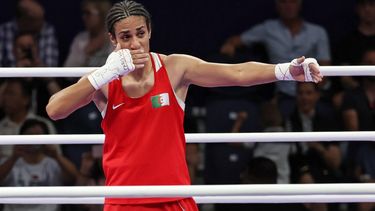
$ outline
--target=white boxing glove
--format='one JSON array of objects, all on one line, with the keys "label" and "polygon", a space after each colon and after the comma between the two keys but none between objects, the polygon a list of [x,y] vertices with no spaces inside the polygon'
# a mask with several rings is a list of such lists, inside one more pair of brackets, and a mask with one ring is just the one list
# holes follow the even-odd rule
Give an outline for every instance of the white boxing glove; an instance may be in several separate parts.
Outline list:
[{"label": "white boxing glove", "polygon": [[303,81],[308,82],[314,82],[314,81],[311,75],[309,64],[313,63],[319,67],[319,65],[315,58],[307,58],[300,64],[298,64],[297,59],[291,60],[293,61],[289,63],[285,63],[277,64],[275,67],[275,74],[277,79],[280,80],[295,80],[293,76],[292,76],[290,72],[290,68],[295,68],[302,67],[304,72],[305,80]]},{"label": "white boxing glove", "polygon": [[109,55],[105,64],[101,67],[90,74],[88,75],[88,79],[92,85],[96,90],[100,89],[102,86],[119,77],[127,74],[131,72],[135,69],[135,65],[133,64],[132,57],[129,50],[127,49],[120,49],[120,50],[113,52]]}]

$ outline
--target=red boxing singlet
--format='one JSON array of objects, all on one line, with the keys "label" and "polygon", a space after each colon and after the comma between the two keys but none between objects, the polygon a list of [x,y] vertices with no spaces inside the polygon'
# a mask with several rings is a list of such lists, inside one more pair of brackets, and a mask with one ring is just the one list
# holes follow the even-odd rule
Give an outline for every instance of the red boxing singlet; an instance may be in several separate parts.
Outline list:
[{"label": "red boxing singlet", "polygon": [[[103,152],[103,168],[106,178],[106,185],[113,186],[154,185],[190,185],[190,180],[185,157],[185,139],[183,126],[184,112],[183,110],[184,102],[179,102],[170,83],[166,69],[158,55],[152,52],[150,55],[153,65],[154,79],[154,85],[152,89],[142,97],[136,98],[130,98],[123,89],[121,79],[110,82],[108,86],[108,96],[106,112],[102,122],[102,126],[105,136],[105,140]],[[133,204],[156,203],[178,200],[182,198],[152,198],[132,199],[106,198],[105,204]]]}]

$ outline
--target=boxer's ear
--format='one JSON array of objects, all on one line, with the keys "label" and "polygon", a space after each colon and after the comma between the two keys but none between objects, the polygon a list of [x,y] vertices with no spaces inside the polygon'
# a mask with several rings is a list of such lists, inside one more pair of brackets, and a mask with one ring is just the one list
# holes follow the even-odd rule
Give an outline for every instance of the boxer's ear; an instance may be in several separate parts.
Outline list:
[{"label": "boxer's ear", "polygon": [[117,42],[116,37],[111,34],[113,33],[108,33],[108,35],[113,46],[116,47],[117,47]]}]

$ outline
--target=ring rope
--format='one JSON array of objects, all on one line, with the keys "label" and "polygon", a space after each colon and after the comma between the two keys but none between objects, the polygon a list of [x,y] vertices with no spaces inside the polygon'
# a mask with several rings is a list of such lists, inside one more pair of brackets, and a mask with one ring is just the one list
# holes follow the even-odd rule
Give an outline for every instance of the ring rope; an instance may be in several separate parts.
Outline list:
[{"label": "ring rope", "polygon": [[[98,67],[25,67],[21,68],[13,67],[2,67],[0,70],[0,77],[80,77],[96,69]],[[375,76],[375,66],[321,66],[320,70],[323,76]]]},{"label": "ring rope", "polygon": [[291,184],[243,185],[181,185],[159,186],[61,186],[27,187],[0,187],[0,198],[18,197],[24,197],[28,198],[37,197],[97,197],[126,198],[182,197],[203,196],[253,196],[282,195],[286,196],[295,195],[344,195],[348,194],[355,195],[359,194],[370,195],[375,195],[375,184],[369,183],[347,183],[343,184],[339,183],[337,184]]},{"label": "ring rope", "polygon": [[[214,143],[247,142],[303,142],[326,141],[375,141],[375,132],[369,131],[357,131],[355,132],[281,132],[259,133],[196,133],[184,134],[188,143]],[[86,135],[0,135],[0,145],[26,144],[104,144],[104,134],[88,134]]]},{"label": "ring rope", "polygon": [[[254,185],[203,185],[181,186],[81,186],[21,187],[0,187],[0,200],[27,198],[31,199],[38,198],[66,198],[70,199],[75,198],[91,198],[101,199],[97,197],[126,198],[142,198],[175,197],[223,197],[218,199],[228,198],[227,200],[235,201],[237,197],[237,203],[245,201],[255,203],[275,203],[280,201],[285,203],[292,202],[309,202],[307,201],[316,202],[327,200],[324,202],[341,202],[351,200],[351,202],[357,201],[375,202],[375,184],[368,184],[349,183],[345,184],[290,184]],[[214,198],[206,198],[212,202]]]},{"label": "ring rope", "polygon": [[[209,196],[193,197],[197,204],[201,204],[222,203],[222,204],[229,203],[350,203],[371,202],[375,202],[375,195],[357,194],[359,195],[345,194],[340,195],[295,195],[281,196],[277,195],[255,196]],[[32,198],[0,198],[0,204],[104,204],[104,197],[47,197],[34,197]]]},{"label": "ring rope", "polygon": [[[375,202],[375,184],[313,184],[293,185],[232,185],[188,186],[147,186],[115,187],[111,186],[59,187],[0,187],[0,203],[30,204],[35,203],[42,204],[46,202],[60,204],[65,202],[70,203],[87,203],[102,204],[105,197],[163,197],[180,196],[187,197],[194,196],[198,203],[292,203],[315,202]],[[317,132],[309,133],[257,133],[215,134],[186,134],[187,142],[192,143],[249,142],[281,142],[314,141],[347,141],[362,140],[373,141],[375,137],[374,132]],[[103,143],[104,135],[55,135],[27,136],[0,136],[0,144],[53,144],[76,143]],[[0,68],[0,77],[79,77],[95,69],[94,68]],[[325,66],[320,68],[321,72],[324,76],[375,76],[375,66]]]}]

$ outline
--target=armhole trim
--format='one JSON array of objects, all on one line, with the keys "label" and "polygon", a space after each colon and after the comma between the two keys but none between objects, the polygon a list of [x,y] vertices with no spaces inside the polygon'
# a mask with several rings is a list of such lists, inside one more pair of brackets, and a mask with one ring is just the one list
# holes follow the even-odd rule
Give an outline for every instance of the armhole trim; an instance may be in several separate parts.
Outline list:
[{"label": "armhole trim", "polygon": [[[151,52],[151,55],[155,65],[156,72],[158,72],[161,68],[163,65],[165,68],[165,64],[164,66],[163,62],[158,54]],[[177,102],[182,110],[183,111],[185,111],[185,102],[183,100],[178,97],[173,88],[174,87],[171,87],[175,97],[177,101]],[[169,78],[168,73],[166,72],[166,73],[168,77],[169,80]],[[164,69],[166,70],[166,68]],[[169,82],[170,84],[170,81]]]}]

